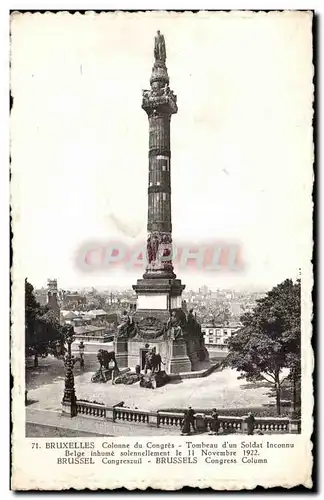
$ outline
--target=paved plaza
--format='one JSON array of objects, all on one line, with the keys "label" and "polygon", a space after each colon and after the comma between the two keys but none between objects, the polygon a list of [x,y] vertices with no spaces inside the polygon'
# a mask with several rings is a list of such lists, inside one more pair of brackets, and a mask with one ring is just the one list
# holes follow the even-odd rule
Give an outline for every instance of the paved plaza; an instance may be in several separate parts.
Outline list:
[{"label": "paved plaza", "polygon": [[[75,386],[77,398],[104,403],[108,405],[114,405],[122,401],[129,407],[149,410],[186,408],[190,404],[193,408],[208,409],[215,407],[219,409],[258,407],[273,402],[269,396],[269,387],[249,385],[244,379],[238,379],[239,373],[228,368],[220,371],[216,371],[206,377],[176,381],[154,390],[139,387],[139,383],[132,385],[112,385],[110,381],[105,384],[91,384],[91,376],[98,366],[93,352],[94,359],[90,362],[90,358],[86,357],[86,372],[81,373],[79,367],[75,367]],[[60,411],[64,387],[64,370],[62,361],[50,356],[39,361],[39,368],[27,368],[28,405],[29,409],[38,409]]]}]

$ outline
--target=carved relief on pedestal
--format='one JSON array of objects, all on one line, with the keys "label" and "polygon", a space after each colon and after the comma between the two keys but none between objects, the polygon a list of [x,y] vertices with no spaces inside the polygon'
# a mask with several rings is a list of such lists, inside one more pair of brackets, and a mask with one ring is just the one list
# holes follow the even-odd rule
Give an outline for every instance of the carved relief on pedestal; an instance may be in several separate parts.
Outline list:
[{"label": "carved relief on pedestal", "polygon": [[157,318],[153,316],[149,316],[142,319],[138,322],[137,327],[137,335],[141,338],[145,340],[154,339],[159,337],[165,333],[166,329],[166,325],[162,321]]},{"label": "carved relief on pedestal", "polygon": [[151,233],[148,238],[147,243],[147,260],[148,264],[147,269],[150,270],[173,270],[172,259],[172,238],[170,233]]}]

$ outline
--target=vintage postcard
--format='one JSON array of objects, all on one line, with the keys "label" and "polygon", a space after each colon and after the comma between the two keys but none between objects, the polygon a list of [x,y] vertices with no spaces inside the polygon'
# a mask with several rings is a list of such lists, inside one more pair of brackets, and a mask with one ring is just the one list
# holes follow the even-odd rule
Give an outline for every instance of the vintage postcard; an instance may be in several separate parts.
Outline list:
[{"label": "vintage postcard", "polygon": [[115,488],[177,490],[185,486],[226,490],[297,486],[312,487],[313,375],[312,328],[312,199],[314,148],[313,143],[313,12],[304,11],[261,12],[245,11],[211,12],[157,12],[11,13],[11,202],[13,235],[11,365],[14,382],[12,393],[12,486],[13,490],[111,489]]}]

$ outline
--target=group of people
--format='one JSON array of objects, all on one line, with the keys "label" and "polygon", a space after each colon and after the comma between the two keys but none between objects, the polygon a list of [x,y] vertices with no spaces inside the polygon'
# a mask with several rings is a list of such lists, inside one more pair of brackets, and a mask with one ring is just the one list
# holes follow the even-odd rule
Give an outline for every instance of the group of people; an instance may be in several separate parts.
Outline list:
[{"label": "group of people", "polygon": [[[192,428],[193,432],[197,432],[195,420],[195,413],[191,406],[189,406],[188,410],[185,410],[184,417],[181,428],[181,435],[189,435]],[[210,435],[215,435],[219,434],[220,430],[220,424],[219,415],[216,408],[214,408],[211,413],[210,430]],[[247,435],[254,435],[255,419],[253,414],[250,411],[245,421],[247,425]],[[258,434],[262,434],[260,431]]]}]

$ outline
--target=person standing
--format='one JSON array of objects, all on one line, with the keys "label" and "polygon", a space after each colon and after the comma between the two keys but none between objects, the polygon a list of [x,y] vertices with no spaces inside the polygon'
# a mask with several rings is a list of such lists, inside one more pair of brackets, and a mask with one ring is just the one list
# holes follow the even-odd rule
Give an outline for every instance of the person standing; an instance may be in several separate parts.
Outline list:
[{"label": "person standing", "polygon": [[255,422],[255,418],[251,412],[249,412],[247,417],[246,420],[247,425],[248,435],[253,435],[254,431]]},{"label": "person standing", "polygon": [[187,412],[188,418],[188,425],[189,433],[190,435],[190,430],[191,426],[192,426],[194,433],[196,430],[195,425],[195,421],[194,417],[195,413],[191,406],[190,405]]},{"label": "person standing", "polygon": [[211,434],[216,435],[218,434],[220,426],[219,417],[217,410],[215,408],[212,410],[211,419]]}]

